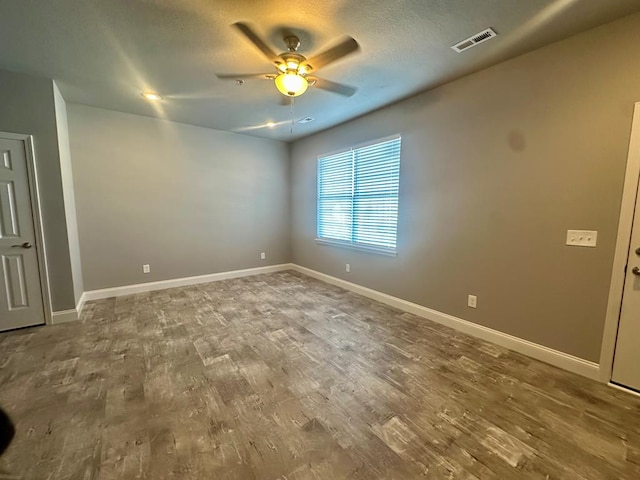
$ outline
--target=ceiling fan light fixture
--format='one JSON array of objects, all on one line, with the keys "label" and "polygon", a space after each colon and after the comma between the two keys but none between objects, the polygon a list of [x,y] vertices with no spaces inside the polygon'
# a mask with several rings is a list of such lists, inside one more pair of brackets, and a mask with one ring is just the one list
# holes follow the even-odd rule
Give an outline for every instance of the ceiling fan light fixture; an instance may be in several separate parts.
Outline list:
[{"label": "ceiling fan light fixture", "polygon": [[302,95],[307,89],[309,85],[307,79],[296,73],[291,73],[282,73],[275,78],[275,84],[277,89],[285,96],[294,97]]}]

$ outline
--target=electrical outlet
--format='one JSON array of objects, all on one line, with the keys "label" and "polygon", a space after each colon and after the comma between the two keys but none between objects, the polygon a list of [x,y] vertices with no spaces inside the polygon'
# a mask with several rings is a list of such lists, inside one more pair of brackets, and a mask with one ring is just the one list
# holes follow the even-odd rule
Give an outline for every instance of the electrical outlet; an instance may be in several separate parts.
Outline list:
[{"label": "electrical outlet", "polygon": [[468,295],[468,307],[473,308],[477,308],[477,296],[473,295]]},{"label": "electrical outlet", "polygon": [[143,273],[147,274],[150,273],[150,265],[148,264],[144,264],[143,267]]},{"label": "electrical outlet", "polygon": [[345,267],[345,271],[349,273],[350,271],[350,264],[347,263]]},{"label": "electrical outlet", "polygon": [[261,252],[260,257],[263,260],[267,259],[266,258],[266,254],[265,252]]}]

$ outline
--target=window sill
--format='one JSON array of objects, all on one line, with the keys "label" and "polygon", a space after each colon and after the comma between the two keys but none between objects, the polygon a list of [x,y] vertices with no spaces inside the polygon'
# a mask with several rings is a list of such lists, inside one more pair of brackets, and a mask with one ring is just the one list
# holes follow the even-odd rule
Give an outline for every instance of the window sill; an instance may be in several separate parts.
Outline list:
[{"label": "window sill", "polygon": [[385,249],[372,246],[367,246],[338,241],[319,238],[315,238],[315,242],[319,244],[337,247],[369,253],[371,253],[386,256],[396,257],[397,255],[396,250]]}]

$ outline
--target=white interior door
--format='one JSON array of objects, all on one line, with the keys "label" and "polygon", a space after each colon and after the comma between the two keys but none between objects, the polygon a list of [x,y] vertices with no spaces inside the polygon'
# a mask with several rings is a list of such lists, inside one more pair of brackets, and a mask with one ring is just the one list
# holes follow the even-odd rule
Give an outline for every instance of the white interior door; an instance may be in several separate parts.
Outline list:
[{"label": "white interior door", "polygon": [[43,306],[34,224],[29,185],[27,145],[24,140],[5,138],[0,133],[0,331],[41,324],[45,321]]},{"label": "white interior door", "polygon": [[636,204],[631,240],[625,280],[623,298],[620,316],[613,368],[612,381],[621,385],[640,391],[640,194],[636,200]]}]

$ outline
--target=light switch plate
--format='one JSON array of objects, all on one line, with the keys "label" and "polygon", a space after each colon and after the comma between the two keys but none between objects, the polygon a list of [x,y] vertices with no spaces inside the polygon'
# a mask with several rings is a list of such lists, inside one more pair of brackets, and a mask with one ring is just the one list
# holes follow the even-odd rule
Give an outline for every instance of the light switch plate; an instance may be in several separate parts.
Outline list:
[{"label": "light switch plate", "polygon": [[566,245],[573,246],[596,247],[597,243],[597,239],[598,231],[569,230],[568,229],[567,235]]}]

